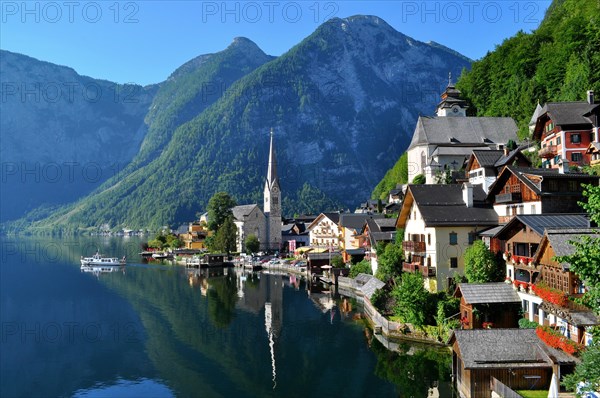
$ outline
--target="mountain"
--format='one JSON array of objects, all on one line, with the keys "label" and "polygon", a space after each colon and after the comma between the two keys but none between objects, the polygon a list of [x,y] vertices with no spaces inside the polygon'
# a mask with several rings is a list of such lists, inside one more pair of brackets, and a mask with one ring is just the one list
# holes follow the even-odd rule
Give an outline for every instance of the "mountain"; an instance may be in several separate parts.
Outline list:
[{"label": "mountain", "polygon": [[529,34],[521,32],[506,40],[494,50],[473,64],[471,71],[465,72],[456,85],[472,105],[471,113],[481,116],[512,116],[519,125],[521,139],[528,135],[527,125],[534,111],[537,102],[585,100],[586,91],[591,89],[600,92],[600,1],[583,2],[578,0],[554,0],[548,9],[545,16],[538,29]]},{"label": "mountain", "polygon": [[147,130],[144,119],[157,86],[122,85],[79,75],[73,69],[44,62],[19,54],[0,50],[0,76],[2,91],[2,109],[0,121],[0,157],[2,161],[2,179],[0,189],[0,220],[14,219],[41,205],[49,206],[68,203],[90,192],[129,163],[137,153]]},{"label": "mountain", "polygon": [[[356,16],[351,18],[329,20],[299,44],[281,56],[263,64],[225,89],[215,102],[204,108],[186,108],[197,114],[192,118],[182,110],[175,110],[167,117],[169,100],[154,110],[161,93],[157,95],[146,120],[151,124],[156,120],[173,120],[171,126],[179,126],[169,134],[158,135],[160,144],[152,146],[152,140],[146,139],[134,167],[109,181],[92,195],[35,224],[36,229],[67,229],[108,224],[112,227],[155,227],[192,219],[195,213],[203,209],[214,191],[229,191],[241,203],[260,202],[266,170],[269,129],[274,128],[280,178],[284,197],[284,212],[291,213],[299,202],[306,200],[306,193],[320,197],[326,196],[346,206],[352,206],[370,195],[370,190],[408,145],[418,115],[433,109],[446,83],[448,71],[456,75],[471,65],[468,59],[442,47],[417,41],[396,31],[381,19],[373,16]],[[178,79],[185,79],[194,68],[194,64],[179,68]],[[189,89],[199,91],[198,81],[190,83]],[[172,101],[179,98],[178,90],[173,90]]]}]

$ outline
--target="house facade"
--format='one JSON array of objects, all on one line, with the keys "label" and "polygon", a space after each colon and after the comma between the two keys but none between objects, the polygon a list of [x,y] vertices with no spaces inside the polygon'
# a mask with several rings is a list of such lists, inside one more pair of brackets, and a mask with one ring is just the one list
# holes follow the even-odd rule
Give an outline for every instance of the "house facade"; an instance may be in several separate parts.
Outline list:
[{"label": "house facade", "polygon": [[510,151],[506,147],[502,150],[474,150],[469,158],[465,171],[466,176],[472,185],[481,185],[482,189],[487,193],[490,187],[495,181],[502,168],[508,164],[524,167],[530,167],[531,163],[528,158],[523,155],[520,148]]},{"label": "house facade", "polygon": [[492,203],[500,224],[506,223],[516,215],[560,213],[582,213],[582,208],[577,203],[583,199],[583,189],[582,184],[597,184],[600,178],[581,173],[571,173],[566,169],[543,169],[527,168],[507,165],[502,170],[496,181],[492,185],[488,193],[488,201]]},{"label": "house facade", "polygon": [[438,104],[436,112],[437,117],[419,117],[408,151],[408,179],[411,183],[415,176],[421,174],[425,175],[427,184],[434,184],[439,177],[441,173],[459,171],[474,150],[502,149],[510,140],[517,141],[517,126],[512,118],[500,117],[466,117],[467,103],[461,98],[461,94],[450,81],[448,86],[442,96],[442,101]]},{"label": "house facade", "polygon": [[310,246],[316,249],[331,250],[338,250],[340,247],[342,238],[341,231],[339,227],[339,223],[340,213],[322,213],[307,227],[309,234],[309,238]]},{"label": "house facade", "polygon": [[197,250],[202,250],[207,248],[205,242],[206,239],[211,233],[206,226],[206,223],[200,222],[193,222],[188,224],[188,230],[184,233],[179,236],[182,240],[186,249]]},{"label": "house facade", "polygon": [[473,242],[478,231],[497,225],[497,216],[492,208],[484,204],[485,195],[480,187],[474,187],[467,183],[460,185],[409,185],[408,189],[397,220],[396,228],[404,228],[403,248],[405,255],[403,266],[403,272],[421,272],[425,278],[425,287],[432,292],[444,290],[452,286],[455,274],[464,275],[463,253]]},{"label": "house facade", "polygon": [[501,328],[518,328],[519,311],[521,306],[521,299],[511,286],[501,282],[502,283],[462,283],[458,284],[454,296],[460,299],[460,313],[462,329]]},{"label": "house facade", "polygon": [[587,101],[573,102],[555,102],[545,104],[538,116],[533,131],[533,139],[541,141],[541,148],[539,154],[544,160],[542,166],[546,168],[558,168],[561,161],[567,160],[570,165],[576,165],[580,166],[590,164],[590,156],[586,151],[591,143],[600,141],[598,136],[600,109],[600,104],[594,102],[594,91],[587,91]]}]

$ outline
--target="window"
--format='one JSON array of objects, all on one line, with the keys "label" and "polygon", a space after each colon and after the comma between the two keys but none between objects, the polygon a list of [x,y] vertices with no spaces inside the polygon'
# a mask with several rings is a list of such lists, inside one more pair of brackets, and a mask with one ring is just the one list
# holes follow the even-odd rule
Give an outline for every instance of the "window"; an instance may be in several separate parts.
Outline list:
[{"label": "window", "polygon": [[512,279],[512,270],[510,269],[508,269],[508,277]]},{"label": "window", "polygon": [[457,268],[458,266],[458,258],[456,257],[451,257],[450,260],[450,268]]},{"label": "window", "polygon": [[506,214],[504,215],[509,216],[510,216],[510,206],[506,206],[505,208]]},{"label": "window", "polygon": [[530,207],[530,214],[536,214],[536,207],[533,203]]},{"label": "window", "polygon": [[571,153],[571,160],[574,162],[580,162],[582,159],[582,154],[579,152],[575,152]]},{"label": "window", "polygon": [[449,244],[452,245],[457,245],[457,233],[453,232],[452,232],[450,233],[449,234]]},{"label": "window", "polygon": [[475,239],[475,233],[469,233],[468,236],[468,244],[471,245],[472,245]]},{"label": "window", "polygon": [[562,141],[562,140],[560,136],[558,136],[556,140],[556,145],[561,145]]},{"label": "window", "polygon": [[572,134],[570,135],[571,139],[571,143],[580,143],[581,141],[581,136],[578,132],[577,134]]},{"label": "window", "polygon": [[424,151],[422,151],[421,154],[421,171],[425,170],[426,166],[426,156]]},{"label": "window", "polygon": [[428,234],[427,237],[427,244],[430,245],[431,245],[431,234]]}]

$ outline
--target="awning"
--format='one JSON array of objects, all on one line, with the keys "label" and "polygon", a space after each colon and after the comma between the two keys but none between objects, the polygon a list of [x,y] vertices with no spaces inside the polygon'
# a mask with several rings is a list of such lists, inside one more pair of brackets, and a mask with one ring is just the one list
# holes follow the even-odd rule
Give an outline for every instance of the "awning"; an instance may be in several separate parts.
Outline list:
[{"label": "awning", "polygon": [[306,247],[301,247],[295,250],[296,253],[304,253],[313,250],[313,248],[312,247],[304,246]]}]

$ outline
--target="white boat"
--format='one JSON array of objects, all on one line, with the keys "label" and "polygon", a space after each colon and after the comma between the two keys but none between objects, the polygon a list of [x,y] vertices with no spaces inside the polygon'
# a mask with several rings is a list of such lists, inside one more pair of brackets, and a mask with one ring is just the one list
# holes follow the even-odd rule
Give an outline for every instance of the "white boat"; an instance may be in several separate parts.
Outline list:
[{"label": "white boat", "polygon": [[159,252],[152,254],[152,257],[155,259],[163,259],[172,258],[173,256],[171,253]]},{"label": "white boat", "polygon": [[85,257],[81,256],[81,266],[122,266],[126,264],[125,256],[121,259],[114,257],[104,257],[98,252],[91,257]]}]

